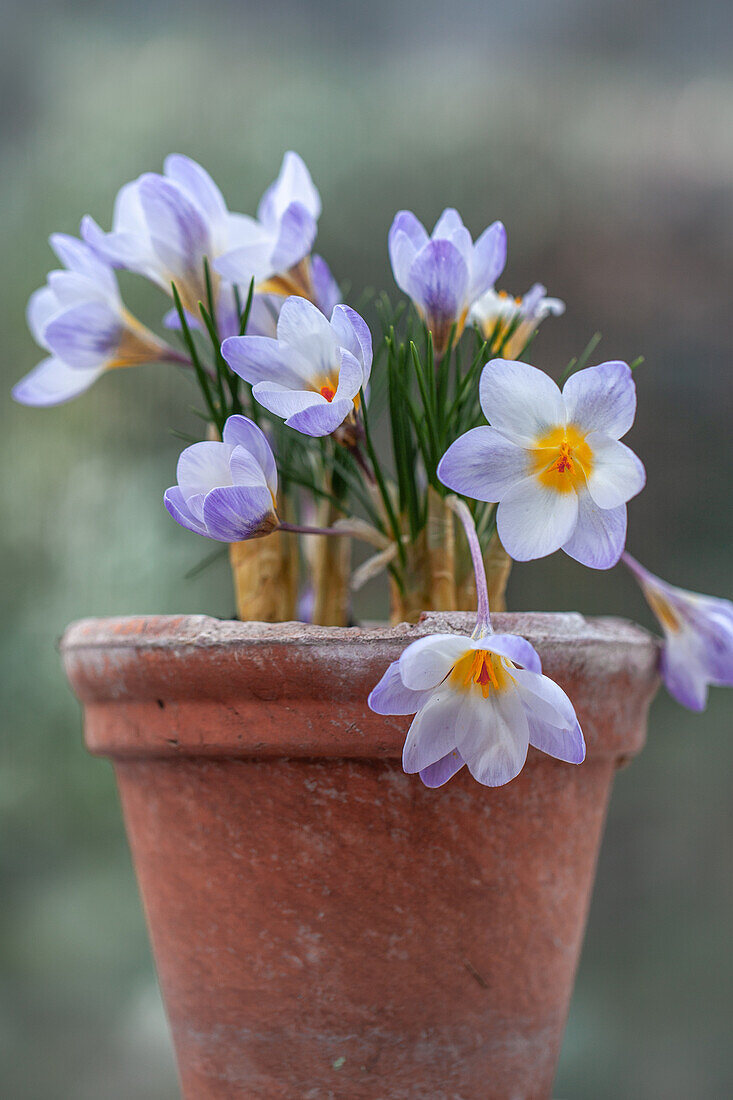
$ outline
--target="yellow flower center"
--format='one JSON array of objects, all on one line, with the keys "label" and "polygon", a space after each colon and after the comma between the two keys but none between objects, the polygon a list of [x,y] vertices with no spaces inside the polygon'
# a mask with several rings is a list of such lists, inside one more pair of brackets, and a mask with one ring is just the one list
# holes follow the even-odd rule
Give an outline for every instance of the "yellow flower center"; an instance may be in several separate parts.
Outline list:
[{"label": "yellow flower center", "polygon": [[538,478],[542,485],[561,493],[565,493],[581,488],[592,469],[593,461],[593,453],[584,436],[574,425],[555,428],[536,440],[532,452],[532,471]]},{"label": "yellow flower center", "polygon": [[449,677],[454,689],[469,690],[474,686],[480,688],[484,698],[488,698],[492,690],[497,693],[505,690],[514,683],[507,666],[512,667],[511,662],[505,661],[497,654],[482,650],[470,650],[454,664]]}]

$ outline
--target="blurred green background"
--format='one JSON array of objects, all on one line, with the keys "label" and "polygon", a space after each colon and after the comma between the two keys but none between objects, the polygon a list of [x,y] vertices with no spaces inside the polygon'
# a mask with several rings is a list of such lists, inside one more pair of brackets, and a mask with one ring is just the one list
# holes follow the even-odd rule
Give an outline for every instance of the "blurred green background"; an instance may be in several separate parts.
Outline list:
[{"label": "blurred green background", "polygon": [[[647,357],[638,374],[640,413],[629,440],[647,463],[649,488],[631,505],[629,547],[646,565],[673,581],[730,597],[733,230],[733,9],[714,0],[519,0],[514,6],[470,0],[353,4],[333,0],[190,4],[11,0],[3,17],[0,120],[3,390],[42,358],[24,327],[24,303],[55,263],[45,240],[54,229],[74,233],[85,211],[108,228],[116,188],[144,170],[159,170],[167,151],[186,152],[207,165],[234,210],[250,211],[289,147],[305,156],[324,199],[318,246],[355,297],[366,284],[393,288],[386,252],[386,231],[395,210],[406,205],[432,224],[444,205],[457,205],[475,234],[497,216],[508,225],[510,258],[502,285],[521,293],[537,278],[569,304],[565,318],[544,325],[534,362],[556,374],[599,328],[603,358]],[[2,756],[0,763],[0,1093],[11,1100],[172,1100],[177,1094],[172,1058],[110,768],[82,751],[79,708],[66,686],[54,643],[69,620],[88,615],[188,611],[229,617],[234,607],[224,560],[191,581],[183,577],[208,548],[172,523],[160,503],[181,447],[167,427],[196,432],[191,382],[172,367],[158,366],[108,375],[76,403],[45,412],[0,404]],[[662,696],[653,707],[648,748],[617,780],[589,926],[556,1086],[563,1100],[716,1100],[733,1094],[733,903],[730,702],[717,691],[704,717],[690,716]],[[619,570],[597,575],[560,556],[514,569],[511,607],[623,614],[653,625],[629,577]],[[129,305],[154,324],[168,306],[162,295],[129,278],[122,280]],[[377,581],[362,596],[371,618],[382,591]]]}]

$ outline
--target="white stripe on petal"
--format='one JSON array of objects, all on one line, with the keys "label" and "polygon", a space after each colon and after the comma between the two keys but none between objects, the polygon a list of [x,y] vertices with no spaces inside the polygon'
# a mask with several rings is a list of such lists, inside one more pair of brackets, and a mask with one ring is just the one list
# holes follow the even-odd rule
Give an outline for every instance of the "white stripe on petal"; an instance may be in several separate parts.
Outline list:
[{"label": "white stripe on petal", "polygon": [[479,692],[466,692],[466,703],[459,717],[456,742],[460,753],[474,778],[486,786],[500,786],[515,778],[522,769],[526,759],[529,741],[528,723],[519,695],[514,689],[498,693],[491,693],[486,700]]},{"label": "white stripe on petal", "polygon": [[625,504],[613,509],[600,509],[585,488],[578,493],[578,519],[576,527],[569,539],[562,547],[563,551],[574,559],[591,568],[608,569],[617,563],[624,548],[627,526],[627,510]]},{"label": "white stripe on petal", "polygon": [[543,372],[526,363],[495,358],[484,367],[480,382],[480,403],[485,416],[492,426],[508,438],[521,446],[534,446],[537,438],[566,423],[566,412],[561,393],[554,381]]},{"label": "white stripe on petal", "polygon": [[425,690],[435,687],[443,681],[453,666],[462,656],[473,648],[470,638],[460,635],[441,634],[428,636],[417,640],[408,646],[399,659],[400,673],[404,684],[412,690]]},{"label": "white stripe on petal", "polygon": [[440,461],[437,471],[439,479],[448,487],[461,494],[477,500],[492,502],[499,501],[509,489],[526,478],[529,472],[529,459],[526,450],[518,446],[493,428],[482,426],[471,430],[452,443]]},{"label": "white stripe on petal", "polygon": [[610,509],[623,505],[643,489],[646,479],[644,466],[632,450],[624,444],[601,432],[591,432],[586,438],[586,442],[590,448],[593,456],[591,471],[587,479],[588,490],[594,502],[601,508]]},{"label": "white stripe on petal", "polygon": [[568,541],[577,523],[578,511],[578,498],[575,491],[561,493],[541,485],[536,477],[529,477],[515,486],[506,493],[497,509],[497,530],[502,543],[510,557],[520,561],[532,560],[553,553]]},{"label": "white stripe on petal", "polygon": [[619,361],[612,361],[579,371],[572,375],[564,385],[563,394],[567,410],[568,422],[577,425],[583,434],[596,431],[603,432],[616,439],[621,438],[632,426],[636,410],[636,390],[632,373],[628,365]]}]

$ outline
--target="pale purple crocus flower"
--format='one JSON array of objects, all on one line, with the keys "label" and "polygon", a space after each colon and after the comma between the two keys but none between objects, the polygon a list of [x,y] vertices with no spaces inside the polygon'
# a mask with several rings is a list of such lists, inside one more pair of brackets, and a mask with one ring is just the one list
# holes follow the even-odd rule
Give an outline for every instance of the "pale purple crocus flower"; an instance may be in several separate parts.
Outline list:
[{"label": "pale purple crocus flower", "polygon": [[285,420],[286,424],[307,435],[324,436],[335,432],[347,417],[353,416],[358,405],[360,390],[368,385],[372,360],[371,335],[365,322],[354,310],[343,304],[335,305],[329,321],[320,310],[305,298],[291,295],[283,304],[277,323],[276,338],[248,335],[224,340],[222,354],[233,371],[253,386],[253,395],[264,408]]},{"label": "pale purple crocus flower", "polygon": [[733,687],[733,602],[723,599],[699,594],[673,586],[648,571],[628,553],[624,553],[623,560],[638,582],[649,605],[663,630],[665,637],[661,658],[661,674],[667,690],[682,705],[694,711],[702,711],[706,705],[709,685]]},{"label": "pale purple crocus flower", "polygon": [[504,358],[513,359],[521,355],[531,337],[543,320],[550,316],[561,316],[565,310],[565,304],[559,298],[547,297],[546,287],[536,282],[523,297],[512,297],[504,291],[497,291],[491,288],[474,303],[469,314],[469,323],[477,325],[482,334],[494,349],[500,349]]},{"label": "pale purple crocus flower", "polygon": [[437,634],[415,640],[387,670],[368,698],[369,708],[381,715],[414,715],[403,749],[403,769],[408,773],[418,773],[426,787],[440,787],[465,765],[476,781],[489,786],[501,786],[516,777],[524,766],[529,745],[561,760],[579,765],[585,758],[585,741],[572,704],[563,690],[542,673],[540,658],[530,643],[520,636],[494,633],[490,623],[484,567],[473,522],[463,501],[456,503],[467,530],[476,575],[479,607],[474,635]]},{"label": "pale purple crocus flower", "polygon": [[506,260],[506,232],[501,222],[493,222],[474,243],[456,210],[448,208],[442,214],[429,237],[422,223],[409,211],[400,211],[395,217],[389,233],[389,254],[396,283],[412,300],[432,334],[435,348],[439,354],[444,352],[454,325],[456,338],[460,337],[470,310],[476,301],[492,287],[503,270]]},{"label": "pale purple crocus flower", "polygon": [[179,362],[183,358],[134,318],[123,305],[114,272],[84,242],[63,234],[53,234],[50,239],[51,245],[66,269],[50,272],[46,285],[31,296],[27,309],[28,323],[35,340],[51,354],[14,386],[12,393],[15,400],[28,406],[47,407],[66,402],[88,389],[106,370],[164,360]]},{"label": "pale purple crocus flower", "polygon": [[[198,316],[198,302],[207,302],[204,258],[212,265],[216,259],[234,246],[240,238],[242,215],[230,213],[219,189],[207,172],[193,160],[183,155],[173,154],[166,157],[163,174],[145,173],[119,191],[115,202],[112,232],[104,233],[90,216],[82,219],[82,235],[101,257],[115,267],[139,273],[157,284],[170,296],[171,284],[175,283],[185,309],[194,316]],[[220,294],[232,296],[233,290],[221,286],[218,275],[212,270],[211,279],[218,314]],[[251,275],[244,280],[245,286],[250,282]]]},{"label": "pale purple crocus flower", "polygon": [[256,219],[242,214],[236,217],[236,239],[215,264],[217,271],[232,283],[247,284],[253,276],[258,290],[286,296],[296,293],[315,301],[314,282],[318,277],[308,258],[317,233],[317,224],[321,209],[320,195],[303,160],[297,153],[290,151],[285,154],[278,177],[265,192],[258,206]]},{"label": "pale purple crocus flower", "polygon": [[527,363],[495,359],[485,366],[480,380],[480,404],[490,426],[473,428],[450,446],[438,465],[439,480],[458,493],[479,500],[498,503],[497,528],[503,546],[512,558],[522,561],[544,557],[560,548],[580,563],[596,569],[608,569],[618,561],[624,546],[627,526],[626,503],[643,489],[646,474],[638,457],[619,440],[632,427],[636,406],[636,392],[631,369],[623,362],[609,362],[579,371],[568,379],[562,392],[550,377]]},{"label": "pale purple crocus flower", "polygon": [[236,542],[268,535],[279,526],[276,510],[278,481],[276,463],[267,437],[253,421],[241,415],[232,415],[225,423],[221,441],[206,441],[194,444],[181,452],[177,467],[177,484],[165,491],[164,504],[171,516],[183,527],[214,540],[226,542]]}]

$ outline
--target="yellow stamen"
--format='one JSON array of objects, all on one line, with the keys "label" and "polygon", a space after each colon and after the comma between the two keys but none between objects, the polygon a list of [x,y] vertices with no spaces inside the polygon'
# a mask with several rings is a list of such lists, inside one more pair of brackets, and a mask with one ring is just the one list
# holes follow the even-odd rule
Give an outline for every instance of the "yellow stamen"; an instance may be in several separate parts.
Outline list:
[{"label": "yellow stamen", "polygon": [[581,487],[591,472],[593,463],[593,454],[582,433],[573,425],[556,428],[537,439],[531,453],[532,461],[532,471],[538,478],[542,485],[561,493],[566,493]]},{"label": "yellow stamen", "polygon": [[475,686],[481,689],[484,698],[488,698],[492,690],[496,693],[502,692],[511,686],[514,682],[509,670],[513,665],[507,660],[491,652],[482,650],[470,650],[453,665],[449,678],[454,689],[469,690]]},{"label": "yellow stamen", "polygon": [[645,586],[644,591],[645,596],[650,607],[664,628],[677,633],[681,628],[681,623],[677,615],[670,604],[660,593]]}]

